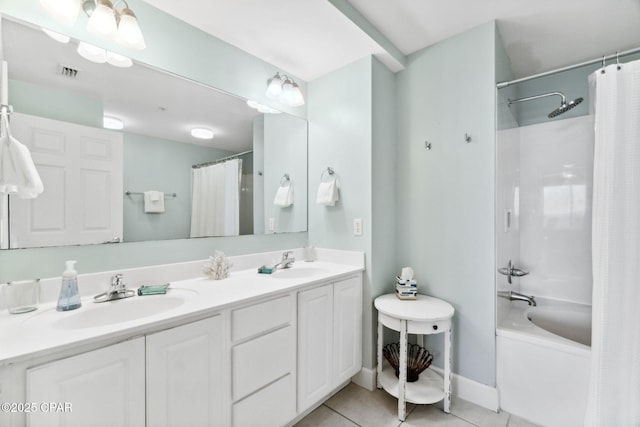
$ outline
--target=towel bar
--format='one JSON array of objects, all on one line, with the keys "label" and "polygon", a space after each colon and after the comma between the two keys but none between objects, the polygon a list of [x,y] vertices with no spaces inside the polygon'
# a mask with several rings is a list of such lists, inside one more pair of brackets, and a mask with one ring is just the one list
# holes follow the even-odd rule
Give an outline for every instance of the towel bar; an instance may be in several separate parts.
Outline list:
[{"label": "towel bar", "polygon": [[[144,192],[139,192],[125,191],[125,193],[124,194],[128,196],[133,195],[144,195]],[[174,191],[174,193],[164,193],[165,195],[165,197],[177,197],[177,195]]]}]

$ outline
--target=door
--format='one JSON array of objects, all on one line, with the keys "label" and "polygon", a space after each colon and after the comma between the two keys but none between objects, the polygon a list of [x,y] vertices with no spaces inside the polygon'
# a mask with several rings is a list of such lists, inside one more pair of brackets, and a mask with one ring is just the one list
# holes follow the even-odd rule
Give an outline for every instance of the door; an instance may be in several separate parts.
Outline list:
[{"label": "door", "polygon": [[[145,376],[144,361],[145,357],[144,338],[132,340],[28,369],[26,373],[27,381],[26,401],[38,403],[38,408],[27,415],[28,425],[32,427],[87,427],[111,427],[115,426],[130,427],[144,426],[145,420]],[[54,403],[62,406],[40,406],[44,404]]]},{"label": "door", "polygon": [[225,375],[224,345],[225,339],[222,315],[218,315],[213,317],[157,333],[147,336],[147,427],[178,426],[184,427],[217,426],[227,425],[227,408],[229,404],[225,393],[228,376]]},{"label": "door", "polygon": [[44,185],[44,192],[36,198],[27,200],[11,196],[10,207],[10,247],[32,247],[100,243],[122,237],[123,223],[123,145],[121,133],[23,114],[13,113],[11,125],[13,134],[17,139],[28,147]]},{"label": "door", "polygon": [[362,364],[362,287],[360,278],[355,277],[334,283],[334,305],[333,309],[334,329],[334,375],[337,385],[349,380],[354,375],[360,371]]}]

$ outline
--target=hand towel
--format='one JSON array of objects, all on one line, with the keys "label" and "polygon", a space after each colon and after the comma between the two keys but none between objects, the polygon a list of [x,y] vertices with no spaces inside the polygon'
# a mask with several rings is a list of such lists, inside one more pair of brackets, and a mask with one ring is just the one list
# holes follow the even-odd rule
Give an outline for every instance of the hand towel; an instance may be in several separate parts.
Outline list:
[{"label": "hand towel", "polygon": [[339,199],[339,192],[337,184],[335,179],[327,182],[321,182],[317,194],[316,203],[320,205],[330,206],[334,206]]},{"label": "hand towel", "polygon": [[164,193],[159,191],[144,191],[144,213],[161,213],[165,212],[164,201]]},{"label": "hand towel", "polygon": [[20,198],[27,199],[35,198],[44,191],[43,184],[27,147],[21,143],[11,135],[6,115],[3,111],[2,116],[2,135],[0,138],[0,193],[14,194]]},{"label": "hand towel", "polygon": [[293,203],[293,189],[291,184],[284,186],[280,186],[277,191],[274,200],[274,205],[282,208],[291,206]]}]

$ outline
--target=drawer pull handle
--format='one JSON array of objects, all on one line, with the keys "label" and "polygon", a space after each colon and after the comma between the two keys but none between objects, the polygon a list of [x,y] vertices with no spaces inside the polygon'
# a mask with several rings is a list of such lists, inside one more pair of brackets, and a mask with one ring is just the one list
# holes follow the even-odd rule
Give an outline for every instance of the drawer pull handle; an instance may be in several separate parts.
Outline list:
[{"label": "drawer pull handle", "polygon": [[437,325],[433,325],[433,330],[437,330],[438,328],[438,326]]}]

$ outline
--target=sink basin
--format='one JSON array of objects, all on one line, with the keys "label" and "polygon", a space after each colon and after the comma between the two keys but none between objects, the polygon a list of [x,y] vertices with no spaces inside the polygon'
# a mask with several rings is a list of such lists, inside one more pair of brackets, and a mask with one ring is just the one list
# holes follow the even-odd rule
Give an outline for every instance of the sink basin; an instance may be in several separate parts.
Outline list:
[{"label": "sink basin", "polygon": [[87,304],[78,310],[70,313],[68,315],[53,322],[53,327],[57,329],[79,329],[96,327],[125,322],[151,316],[174,309],[182,305],[186,301],[182,298],[163,295],[153,296],[135,297],[92,305]]},{"label": "sink basin", "polygon": [[293,267],[286,269],[281,269],[277,270],[271,274],[272,277],[279,278],[304,278],[324,274],[328,273],[330,271],[324,268],[296,266],[294,265]]}]

